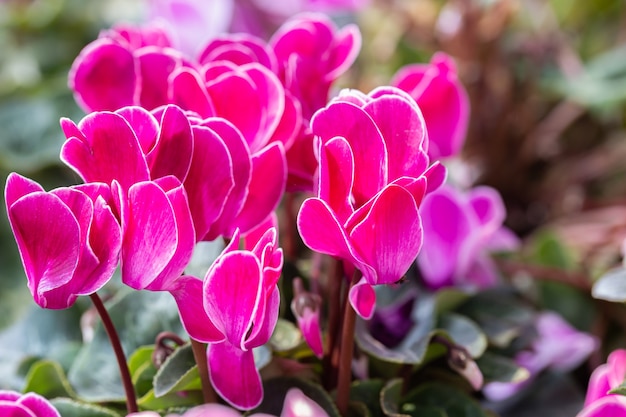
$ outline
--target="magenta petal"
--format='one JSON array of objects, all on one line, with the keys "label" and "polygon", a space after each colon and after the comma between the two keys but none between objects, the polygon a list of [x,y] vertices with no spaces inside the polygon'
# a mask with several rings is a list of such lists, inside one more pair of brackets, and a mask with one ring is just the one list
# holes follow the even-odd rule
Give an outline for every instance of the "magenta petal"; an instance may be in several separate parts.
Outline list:
[{"label": "magenta petal", "polygon": [[285,90],[285,108],[279,123],[271,137],[271,142],[278,141],[282,143],[287,151],[292,146],[302,126],[302,107],[300,103],[292,94]]},{"label": "magenta petal", "polygon": [[87,112],[107,110],[112,111],[125,106],[135,104],[134,99],[137,80],[137,68],[132,52],[126,48],[107,39],[98,39],[84,48],[74,62],[69,73],[69,86],[74,92],[77,103]]},{"label": "magenta petal", "polygon": [[259,405],[263,396],[263,390],[259,373],[254,364],[254,357],[252,351],[244,351],[226,342],[210,344],[207,350],[208,362],[211,382],[217,393],[230,404],[238,409],[249,410]]},{"label": "magenta petal", "polygon": [[314,310],[308,307],[304,307],[301,315],[297,315],[296,317],[298,325],[302,333],[303,337],[315,355],[321,359],[323,356],[323,347],[322,334],[320,324],[320,313],[318,309]]},{"label": "magenta petal", "polygon": [[143,289],[151,285],[172,260],[178,246],[178,233],[174,209],[164,190],[153,182],[142,182],[132,186],[128,193],[128,205],[122,214],[123,229],[122,263],[121,267],[122,281],[133,289]]},{"label": "magenta petal", "polygon": [[381,133],[372,119],[364,110],[351,103],[343,102],[333,102],[327,107],[317,112],[311,122],[311,128],[314,134],[320,137],[324,143],[337,136],[345,138],[349,143],[355,159],[355,167],[353,193],[358,205],[362,204],[377,193],[387,182],[387,153]]},{"label": "magenta petal", "polygon": [[287,171],[285,154],[282,144],[278,143],[273,143],[252,157],[252,174],[249,186],[249,192],[243,207],[233,226],[240,228],[242,233],[245,233],[253,228],[263,221],[278,205],[284,193],[285,189]]},{"label": "magenta petal", "polygon": [[282,411],[280,417],[302,417],[307,416],[324,417],[328,417],[328,415],[322,407],[310,398],[305,395],[299,388],[290,388],[285,397]]},{"label": "magenta petal", "polygon": [[175,282],[169,290],[177,304],[181,321],[186,332],[195,340],[205,343],[212,343],[224,341],[224,336],[215,326],[208,316],[204,309],[202,291],[203,282],[201,280],[191,276],[182,276]]},{"label": "magenta petal", "polygon": [[215,115],[215,110],[212,102],[207,92],[203,81],[200,75],[193,69],[182,67],[173,72],[170,78],[169,94],[169,101],[179,106],[184,109],[193,111],[202,117],[209,117]]},{"label": "magenta petal", "polygon": [[119,109],[115,113],[123,117],[127,121],[135,135],[142,151],[145,154],[153,147],[156,140],[159,127],[158,123],[154,116],[142,107],[134,106],[130,106]]},{"label": "magenta petal", "polygon": [[626,399],[620,395],[610,395],[596,401],[585,407],[576,417],[626,417]]},{"label": "magenta petal", "polygon": [[11,173],[7,178],[5,186],[5,197],[6,207],[10,208],[12,204],[20,198],[26,195],[37,192],[44,192],[44,190],[39,184],[32,180],[16,173]]},{"label": "magenta petal", "polygon": [[[71,211],[58,197],[48,193],[38,192],[22,197],[8,208],[9,217],[28,280],[28,287],[36,302],[45,309],[50,304],[44,294],[48,291],[53,290],[70,282],[79,260],[80,250],[80,238],[81,232],[79,224]],[[66,308],[65,300],[51,300],[50,308]],[[40,233],[43,229],[47,233]]]},{"label": "magenta petal", "polygon": [[351,246],[348,240],[348,236],[326,202],[316,198],[309,198],[303,202],[297,217],[297,227],[305,245],[312,250],[350,261],[353,259]]},{"label": "magenta petal", "polygon": [[426,138],[426,126],[422,115],[417,107],[401,96],[388,94],[377,98],[366,105],[363,109],[372,117],[383,136],[388,154],[388,179],[392,180],[406,175],[416,177],[421,175],[423,171],[419,171],[419,154],[423,152],[423,143]]},{"label": "magenta petal", "polygon": [[197,241],[203,239],[215,221],[221,214],[229,196],[235,186],[234,182],[233,163],[225,144],[215,132],[205,127],[193,126],[194,142],[193,156],[189,172],[185,181],[184,185],[188,195],[189,205],[194,223]]},{"label": "magenta petal", "polygon": [[470,235],[472,228],[468,215],[456,199],[455,194],[451,189],[443,188],[427,197],[422,205],[421,210],[424,232],[424,246],[418,258],[418,263],[424,279],[429,285],[436,288],[453,283],[458,262],[450,262],[450,259],[458,260],[461,254],[466,237]]},{"label": "magenta petal", "polygon": [[[61,417],[58,411],[52,406],[48,400],[41,396],[32,392],[30,392],[23,395],[17,402],[23,407],[29,410],[34,416],[39,417]],[[9,413],[10,416],[13,417],[13,414]]]},{"label": "magenta petal", "polygon": [[349,296],[350,303],[358,315],[367,320],[371,319],[375,311],[376,299],[376,293],[372,285],[370,285],[363,277],[357,284],[350,289]]},{"label": "magenta petal", "polygon": [[485,232],[491,234],[501,227],[506,215],[506,210],[500,194],[494,189],[490,187],[483,186],[473,188],[469,194],[469,202]]},{"label": "magenta petal", "polygon": [[[246,349],[251,349],[263,345],[268,342],[273,333],[278,319],[280,306],[280,293],[277,286],[274,284],[267,295],[265,288],[261,299],[262,303],[260,303],[253,321],[253,328],[243,346]],[[262,298],[268,298],[265,300]]]},{"label": "magenta petal", "polygon": [[365,262],[376,270],[377,276],[375,281],[371,281],[371,277],[364,275],[370,284],[389,284],[397,282],[406,272],[415,259],[422,245],[422,227],[419,213],[414,200],[410,193],[401,187],[394,185],[389,185],[378,195],[366,217],[350,231],[350,238],[359,254],[361,254]]},{"label": "magenta petal", "polygon": [[321,145],[319,154],[318,197],[327,203],[336,215],[340,223],[344,223],[354,210],[350,202],[351,195],[354,178],[354,157],[349,144],[344,138],[336,137]]},{"label": "magenta petal", "polygon": [[61,159],[69,166],[79,173],[86,182],[103,182],[109,184],[116,179],[125,190],[136,182],[148,180],[149,176],[148,168],[138,140],[128,122],[118,114],[106,112],[91,113],[83,119],[78,126],[84,135],[84,141],[79,138],[71,137],[65,143],[61,151]]},{"label": "magenta petal", "polygon": [[252,173],[252,161],[249,149],[244,139],[240,133],[231,123],[224,119],[220,118],[209,118],[202,124],[213,131],[221,138],[228,149],[232,160],[233,168],[233,176],[234,186],[226,201],[223,209],[219,217],[215,220],[210,229],[203,240],[213,240],[223,234],[229,236],[232,232],[232,226],[237,216],[241,211],[247,197]]},{"label": "magenta petal", "polygon": [[437,161],[426,170],[424,175],[427,179],[427,188],[426,192],[429,193],[435,191],[444,184],[447,175],[447,171],[444,165]]},{"label": "magenta petal", "polygon": [[325,77],[326,81],[332,82],[349,69],[360,52],[362,40],[358,26],[352,24],[344,27],[335,36],[335,44],[333,50],[332,60],[329,64],[328,72]]},{"label": "magenta petal", "polygon": [[189,121],[183,112],[179,107],[172,105],[167,105],[162,113],[160,125],[161,125],[156,142],[156,146],[150,152],[146,151],[152,179],[163,177],[169,175],[173,175],[183,183],[190,169],[193,151],[193,135]]},{"label": "magenta petal", "polygon": [[225,335],[228,342],[242,349],[247,335],[250,330],[259,307],[260,298],[263,294],[263,287],[261,266],[257,258],[251,252],[235,251],[220,256],[207,273],[203,289],[205,310],[218,329]]},{"label": "magenta petal", "polygon": [[140,95],[138,103],[146,109],[151,110],[168,103],[168,78],[174,71],[182,63],[182,59],[173,55],[162,48],[151,46],[141,48],[135,56],[139,64],[141,76],[140,79]]}]

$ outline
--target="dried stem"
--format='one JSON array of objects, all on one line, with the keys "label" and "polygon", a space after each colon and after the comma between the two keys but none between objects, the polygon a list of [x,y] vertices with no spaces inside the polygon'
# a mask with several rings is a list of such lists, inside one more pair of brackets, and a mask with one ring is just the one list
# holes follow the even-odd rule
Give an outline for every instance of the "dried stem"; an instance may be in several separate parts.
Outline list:
[{"label": "dried stem", "polygon": [[[356,318],[356,312],[348,301],[344,307],[344,316],[341,336],[338,380],[337,387],[337,406],[341,415],[346,416],[348,412],[350,385],[352,378],[352,364],[354,345],[354,338]],[[361,277],[361,273],[357,268],[354,273],[350,287],[351,290],[359,281]]]},{"label": "dried stem", "polygon": [[206,350],[206,346],[205,344],[191,338],[191,344],[194,358],[198,367],[201,382],[203,397],[205,403],[213,403],[217,402],[217,397],[209,377]]},{"label": "dried stem", "polygon": [[112,347],[116,356],[126,397],[127,412],[130,414],[138,411],[135,392],[130,373],[119,337],[111,319],[100,297],[94,292],[90,297],[101,319],[106,332],[109,338]]}]

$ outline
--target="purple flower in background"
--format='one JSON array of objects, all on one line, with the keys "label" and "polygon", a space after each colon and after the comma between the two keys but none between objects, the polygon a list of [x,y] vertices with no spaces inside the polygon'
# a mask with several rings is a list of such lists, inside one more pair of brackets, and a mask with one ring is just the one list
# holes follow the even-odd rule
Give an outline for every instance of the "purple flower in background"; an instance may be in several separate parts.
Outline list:
[{"label": "purple flower in background", "polygon": [[495,285],[497,281],[497,268],[489,256],[489,251],[511,250],[518,246],[518,239],[503,224],[505,217],[505,209],[501,198],[496,190],[485,186],[477,187],[465,193],[447,185],[426,196],[421,208],[424,233],[424,247],[417,260],[424,282],[433,289],[449,286],[459,286],[485,288]]},{"label": "purple flower in background", "polygon": [[0,390],[0,415],[10,417],[61,417],[60,413],[54,408],[47,399],[35,393],[31,393],[22,394],[14,391]]},{"label": "purple flower in background", "polygon": [[204,281],[191,277],[182,277],[170,291],[176,300],[184,327],[192,338],[208,344],[207,355],[211,381],[217,392],[229,403],[238,408],[247,410],[256,407],[262,400],[263,390],[259,373],[255,366],[252,349],[264,345],[269,339],[277,322],[280,296],[277,285],[283,262],[282,249],[277,247],[277,230],[273,228],[267,230],[251,251],[237,249],[240,237],[236,232],[232,240],[208,271]]},{"label": "purple flower in background", "polygon": [[402,67],[392,79],[391,84],[410,94],[418,104],[423,114],[427,127],[430,143],[428,153],[433,160],[456,155],[460,150],[465,140],[469,120],[470,104],[466,90],[457,78],[456,67],[452,58],[444,53],[440,52],[434,55],[429,64],[413,64]]},{"label": "purple flower in background", "polygon": [[529,371],[529,378],[519,383],[508,383],[494,382],[486,384],[483,389],[484,395],[493,402],[505,399],[513,395],[525,387],[541,372],[548,369],[564,372],[570,371],[580,365],[596,348],[599,341],[593,336],[575,329],[558,314],[551,312],[544,312],[536,317],[535,326],[538,334],[536,338],[531,344],[529,348],[521,351],[515,356],[515,362]]},{"label": "purple flower in background", "polygon": [[28,287],[36,303],[44,308],[63,309],[72,306],[78,296],[93,294],[108,282],[117,267],[121,244],[120,227],[109,205],[111,194],[108,184],[96,183],[60,188],[47,192],[37,183],[12,172],[7,179],[5,193],[6,205],[9,219],[18,247],[28,281]]}]

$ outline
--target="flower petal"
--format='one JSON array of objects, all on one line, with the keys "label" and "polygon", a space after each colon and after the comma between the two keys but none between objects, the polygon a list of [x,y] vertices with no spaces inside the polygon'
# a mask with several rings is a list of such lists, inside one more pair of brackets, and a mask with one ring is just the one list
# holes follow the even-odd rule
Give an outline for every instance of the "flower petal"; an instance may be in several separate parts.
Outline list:
[{"label": "flower petal", "polygon": [[193,152],[193,146],[194,142],[191,127],[189,121],[183,112],[179,107],[172,105],[167,105],[161,114],[160,127],[156,141],[156,146],[149,153],[145,151],[150,168],[151,178],[154,179],[169,175],[173,175],[184,183],[190,168]]},{"label": "flower petal", "polygon": [[244,351],[226,342],[210,344],[207,351],[210,379],[217,393],[225,400],[234,407],[245,410],[252,409],[260,404],[263,396],[263,390],[259,373],[254,364],[254,357],[252,351]]}]

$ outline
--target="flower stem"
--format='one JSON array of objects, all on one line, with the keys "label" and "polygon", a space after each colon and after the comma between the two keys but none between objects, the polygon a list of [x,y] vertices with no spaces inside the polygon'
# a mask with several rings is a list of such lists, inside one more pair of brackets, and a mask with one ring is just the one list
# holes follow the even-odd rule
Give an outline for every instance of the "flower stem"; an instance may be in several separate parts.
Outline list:
[{"label": "flower stem", "polygon": [[123,383],[126,399],[127,410],[129,414],[134,413],[138,411],[135,392],[130,373],[119,337],[111,319],[100,297],[94,292],[90,297],[101,319],[117,359],[121,377]]},{"label": "flower stem", "polygon": [[[348,412],[350,384],[352,377],[352,364],[354,345],[354,337],[356,317],[356,313],[351,304],[347,301],[344,310],[344,314],[340,347],[339,370],[337,389],[337,406],[339,411],[342,416],[347,416]],[[350,290],[358,283],[361,278],[361,272],[356,268],[350,286]]]},{"label": "flower stem", "polygon": [[201,382],[203,397],[205,403],[213,403],[217,402],[217,397],[209,377],[206,350],[206,345],[192,338],[191,339],[192,351],[199,371]]},{"label": "flower stem", "polygon": [[324,382],[326,389],[331,390],[335,388],[337,369],[337,360],[336,354],[337,340],[339,335],[341,314],[341,289],[344,282],[344,274],[342,261],[337,259],[333,259],[334,265],[333,275],[329,280],[329,291],[328,298],[329,302],[328,313],[328,325],[327,344],[323,361],[325,381]]}]

